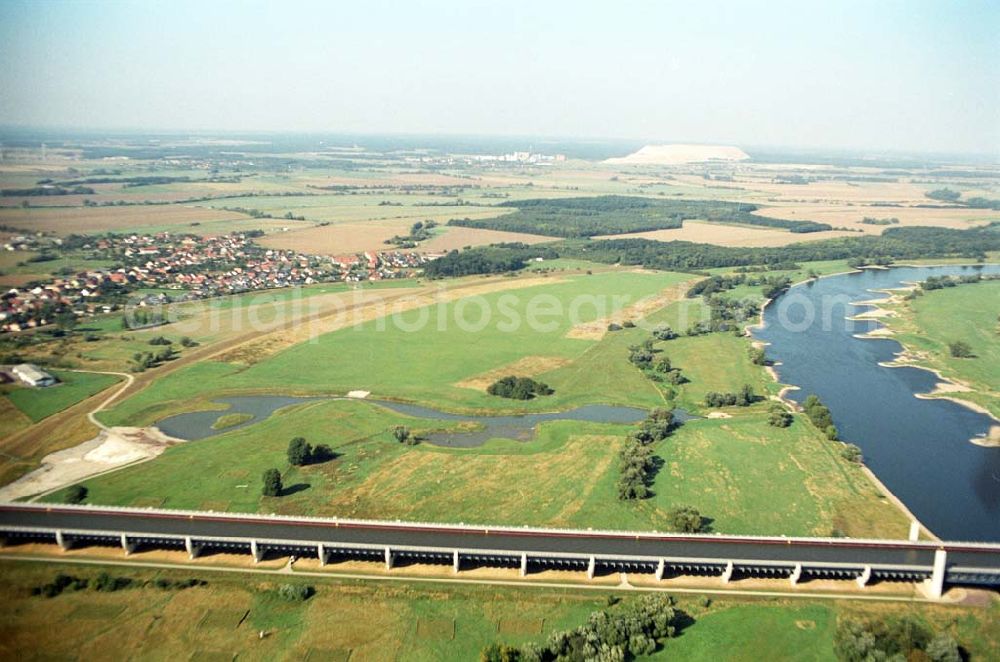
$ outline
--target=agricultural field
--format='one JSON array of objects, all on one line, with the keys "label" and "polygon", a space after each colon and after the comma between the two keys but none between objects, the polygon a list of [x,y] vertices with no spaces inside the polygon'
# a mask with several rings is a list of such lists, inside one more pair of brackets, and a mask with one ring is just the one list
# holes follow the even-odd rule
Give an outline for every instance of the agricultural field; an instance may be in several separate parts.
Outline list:
[{"label": "agricultural field", "polygon": [[[163,569],[4,560],[0,560],[0,588],[9,599],[0,653],[16,651],[21,659],[51,659],[74,655],[100,655],[109,648],[143,659],[262,659],[391,660],[403,655],[412,660],[476,659],[484,646],[496,642],[516,645],[532,642],[544,644],[551,632],[576,628],[594,612],[623,610],[640,597],[617,591],[581,591],[557,588],[363,582],[312,575],[239,574],[192,568]],[[834,637],[838,621],[910,617],[953,636],[974,660],[995,658],[1000,652],[997,607],[968,608],[897,603],[870,603],[753,597],[705,596],[677,593],[675,606],[690,618],[686,626],[648,659],[755,660],[762,649],[778,660],[834,660]],[[58,572],[93,583],[100,575],[131,580],[128,587],[112,592],[66,591],[52,598],[31,595],[31,589],[53,581]],[[277,592],[283,584],[313,586],[316,594],[302,602],[283,600]],[[205,585],[182,589],[158,587],[194,579]],[[60,624],[60,637],[45,636],[56,618]]]},{"label": "agricultural field", "polygon": [[0,209],[0,223],[29,232],[46,232],[60,235],[114,232],[155,232],[165,230],[176,232],[186,232],[215,234],[260,227],[262,221],[239,213],[189,205],[135,205],[118,207],[64,207]]},{"label": "agricultural field", "polygon": [[[947,387],[940,390],[942,395],[968,401],[990,411],[994,417],[1000,417],[1000,340],[997,333],[1000,313],[1000,282],[989,281],[930,291],[888,307],[895,315],[879,320],[895,333],[894,337],[905,347],[904,362],[934,369],[958,384],[957,388]],[[972,351],[973,357],[959,358],[950,355],[949,344],[958,341],[967,343]]]}]

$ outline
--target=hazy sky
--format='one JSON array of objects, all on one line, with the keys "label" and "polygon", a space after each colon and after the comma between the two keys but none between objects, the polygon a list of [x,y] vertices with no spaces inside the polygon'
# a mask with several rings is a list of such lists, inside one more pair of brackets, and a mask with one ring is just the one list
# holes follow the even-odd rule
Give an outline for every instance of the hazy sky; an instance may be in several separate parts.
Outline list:
[{"label": "hazy sky", "polygon": [[452,133],[624,138],[758,145],[987,152],[1000,153],[1000,1],[725,2],[568,2],[368,0],[317,2],[77,2],[0,0],[0,124],[46,127],[243,130],[309,130],[333,132]]}]

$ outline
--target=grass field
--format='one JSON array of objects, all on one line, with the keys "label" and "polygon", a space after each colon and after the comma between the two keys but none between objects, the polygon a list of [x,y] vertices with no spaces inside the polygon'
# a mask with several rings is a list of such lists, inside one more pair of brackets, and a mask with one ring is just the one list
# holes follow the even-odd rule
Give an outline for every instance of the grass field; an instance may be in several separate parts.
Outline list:
[{"label": "grass field", "polygon": [[[893,307],[899,316],[881,320],[898,335],[894,337],[913,353],[917,363],[939,370],[944,376],[953,378],[968,385],[973,390],[948,393],[949,396],[966,399],[989,409],[995,416],[1000,417],[1000,337],[998,333],[998,316],[1000,312],[1000,282],[991,281],[930,291],[921,296]],[[963,341],[969,344],[975,354],[975,358],[956,358],[951,356],[948,345],[955,341]]]},{"label": "grass field", "polygon": [[[323,401],[287,409],[262,422],[226,434],[169,448],[158,460],[85,481],[91,503],[139,506],[152,500],[166,508],[198,509],[211,505],[230,511],[476,523],[667,530],[667,511],[680,505],[692,505],[712,520],[712,530],[730,533],[828,535],[836,531],[856,536],[902,536],[907,528],[905,518],[879,494],[859,470],[840,459],[834,443],[824,440],[802,417],[786,430],[771,429],[760,406],[734,418],[700,420],[688,423],[655,448],[664,463],[652,486],[654,497],[637,503],[623,502],[616,497],[617,455],[629,426],[560,421],[543,424],[532,441],[493,440],[476,449],[449,449],[428,445],[406,446],[393,441],[391,428],[405,423],[417,434],[444,427],[441,421],[407,418],[372,404],[355,401]],[[329,444],[338,457],[330,462],[306,467],[289,467],[284,454],[291,436],[304,436],[311,444]],[[260,476],[271,466],[281,469],[287,493],[279,498],[261,497]],[[64,496],[58,492],[45,499],[58,503]]]},{"label": "grass field", "polygon": [[121,379],[112,375],[53,370],[52,374],[61,382],[55,386],[44,388],[16,388],[7,393],[7,398],[22,412],[35,422],[39,421],[78,402],[106,389]]},{"label": "grass field", "polygon": [[[514,291],[493,293],[410,311],[387,321],[377,320],[323,335],[313,341],[299,344],[251,365],[203,363],[168,376],[101,416],[107,423],[152,422],[161,403],[189,399],[212,392],[262,390],[279,391],[342,393],[360,388],[384,396],[420,401],[442,408],[465,409],[552,410],[585,403],[602,402],[653,406],[664,401],[658,390],[624,360],[605,360],[603,342],[568,337],[574,317],[582,323],[599,319],[651,295],[691,279],[690,275],[665,273],[607,272],[590,276],[580,275]],[[455,385],[485,372],[503,368],[527,356],[556,357],[573,361],[570,367],[541,375],[556,391],[554,395],[519,404]],[[571,368],[586,366],[588,379],[581,381]],[[631,342],[641,342],[642,332],[636,328]]]},{"label": "grass field", "polygon": [[[7,614],[0,629],[0,656],[9,659],[38,660],[105,657],[113,649],[116,657],[155,660],[267,659],[272,660],[395,660],[475,660],[484,646],[494,642],[521,644],[531,641],[543,645],[550,632],[574,628],[595,611],[622,609],[638,597],[624,594],[620,604],[609,608],[606,593],[566,589],[361,582],[323,578],[219,573],[193,569],[100,568],[91,566],[1,560],[0,590],[7,598]],[[882,618],[912,615],[956,638],[974,660],[995,659],[1000,653],[1000,611],[996,603],[984,609],[892,603],[873,605],[858,602],[715,597],[708,605],[697,595],[678,594],[677,606],[694,620],[650,658],[703,661],[736,660],[833,660],[833,635],[839,618]],[[67,592],[53,598],[31,597],[30,588],[52,581],[58,572],[92,580],[101,572],[132,579],[134,587],[108,594],[90,590]],[[281,583],[311,583],[317,594],[304,603],[288,603],[277,598],[274,591]],[[183,590],[163,590],[152,585],[156,579],[183,580],[194,577],[209,584]],[[59,622],[57,637],[51,624]]]}]

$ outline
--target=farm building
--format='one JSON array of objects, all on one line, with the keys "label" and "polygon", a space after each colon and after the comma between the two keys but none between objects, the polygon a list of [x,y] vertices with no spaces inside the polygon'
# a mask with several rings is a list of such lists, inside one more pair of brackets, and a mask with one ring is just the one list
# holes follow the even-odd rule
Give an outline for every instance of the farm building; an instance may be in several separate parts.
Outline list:
[{"label": "farm building", "polygon": [[35,366],[30,364],[21,364],[14,367],[12,371],[14,375],[27,384],[33,387],[45,387],[54,385],[57,381],[54,377]]}]

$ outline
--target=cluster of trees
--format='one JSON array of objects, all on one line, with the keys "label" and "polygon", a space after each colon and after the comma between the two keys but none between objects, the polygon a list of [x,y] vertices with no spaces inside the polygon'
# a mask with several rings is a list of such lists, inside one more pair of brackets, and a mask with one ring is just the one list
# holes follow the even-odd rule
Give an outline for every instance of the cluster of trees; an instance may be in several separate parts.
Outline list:
[{"label": "cluster of trees", "polygon": [[920,289],[926,291],[930,291],[957,286],[963,284],[972,284],[981,282],[984,280],[991,280],[995,277],[989,277],[985,278],[980,274],[972,274],[954,277],[950,276],[930,276],[924,281],[920,282]]},{"label": "cluster of trees", "polygon": [[551,395],[555,391],[546,384],[527,377],[506,376],[496,381],[487,388],[487,394],[517,400],[529,400],[537,396]]},{"label": "cluster of trees", "polygon": [[[102,592],[113,592],[142,584],[132,578],[123,576],[114,576],[102,571],[93,581],[88,579],[62,573],[57,574],[53,581],[31,588],[31,595],[53,598],[64,592],[90,589]],[[170,579],[161,577],[144,584],[151,585],[162,590],[179,590],[208,585],[207,581],[195,578],[181,579]]]},{"label": "cluster of trees", "polygon": [[957,202],[961,196],[961,193],[948,188],[942,188],[940,189],[936,189],[925,193],[925,197],[939,201],[950,202]]},{"label": "cluster of trees", "polygon": [[690,623],[691,618],[676,608],[673,598],[660,594],[650,594],[624,605],[621,609],[592,612],[585,624],[571,630],[552,632],[543,647],[530,642],[519,647],[501,644],[490,644],[481,651],[480,658],[481,662],[544,662],[560,660],[628,660],[653,654],[665,640],[676,635],[682,623]]},{"label": "cluster of trees", "polygon": [[511,201],[500,203],[500,207],[517,208],[515,212],[497,217],[481,219],[455,219],[448,223],[453,225],[537,234],[567,238],[587,238],[599,235],[609,235],[677,228],[681,227],[684,220],[697,219],[713,222],[735,223],[782,228],[793,232],[806,233],[832,229],[828,224],[809,221],[776,219],[752,214],[758,209],[757,205],[720,201],[659,200],[640,197],[611,195],[595,197]]},{"label": "cluster of trees", "polygon": [[397,425],[392,429],[393,436],[398,443],[409,445],[415,445],[419,442],[419,438],[413,434],[407,426]]},{"label": "cluster of trees", "polygon": [[960,204],[970,208],[983,209],[1000,210],[1000,199],[990,199],[976,196],[961,200],[961,193],[947,188],[941,188],[925,193],[926,197],[939,201]]},{"label": "cluster of trees", "polygon": [[728,275],[715,275],[698,282],[687,291],[687,298],[693,298],[699,296],[711,297],[713,295],[726,291],[731,290],[740,285],[761,286],[764,299],[771,299],[788,289],[791,284],[791,280],[788,276],[779,274],[758,276],[751,276],[746,272]]},{"label": "cluster of trees", "polygon": [[833,423],[831,412],[820,400],[814,393],[807,397],[803,403],[803,408],[810,421],[831,440],[837,440],[839,436],[837,429]]},{"label": "cluster of trees", "polygon": [[714,332],[731,332],[742,336],[745,324],[759,316],[760,308],[758,302],[750,298],[742,299],[736,299],[720,296],[710,296],[706,300],[709,312],[709,321],[696,323],[689,328],[688,335],[697,335]]},{"label": "cluster of trees", "polygon": [[878,236],[865,235],[794,244],[781,247],[727,247],[681,241],[661,242],[635,238],[594,241],[569,241],[552,244],[562,257],[585,259],[602,263],[640,265],[647,268],[675,271],[699,271],[711,268],[778,264],[865,257],[868,263],[881,256],[898,259],[956,256],[978,259],[985,256],[985,252],[1000,250],[1000,223],[995,222],[990,225],[962,230],[930,227],[890,227]]},{"label": "cluster of trees", "polygon": [[755,365],[762,366],[767,365],[766,350],[762,347],[751,346],[748,350],[748,356],[751,362]]},{"label": "cluster of trees", "polygon": [[102,571],[92,582],[90,580],[60,573],[55,578],[52,582],[33,588],[32,594],[51,598],[55,597],[65,591],[78,591],[90,588],[96,591],[105,592],[112,592],[133,586],[134,580],[128,577],[113,576]]},{"label": "cluster of trees", "polygon": [[518,242],[511,242],[467,249],[461,252],[454,250],[444,256],[425,265],[424,274],[430,278],[440,278],[482,274],[504,273],[524,268],[529,261],[537,258],[550,259],[558,258],[559,254],[550,247],[534,247]]},{"label": "cluster of trees", "polygon": [[934,257],[955,257],[985,259],[986,252],[1000,250],[1000,221],[990,225],[962,230],[930,227],[890,227],[878,236],[865,235],[794,244],[781,247],[728,247],[682,241],[663,242],[634,238],[609,239],[596,241],[575,239],[530,247],[520,244],[501,244],[455,251],[426,265],[425,272],[429,277],[441,277],[503,272],[522,268],[528,259],[564,257],[610,264],[636,265],[658,270],[697,272],[712,268],[731,267],[762,267],[823,260],[859,260],[859,264],[891,263],[895,260]]},{"label": "cluster of trees", "polygon": [[156,309],[151,309],[137,308],[122,316],[122,328],[125,330],[130,330],[146,328],[165,324],[167,321],[162,310]]},{"label": "cluster of trees", "polygon": [[667,341],[672,340],[678,337],[678,335],[669,325],[664,324],[653,327],[652,335],[655,340],[662,341]]},{"label": "cluster of trees", "polygon": [[768,424],[774,427],[783,428],[789,427],[793,421],[793,416],[782,404],[775,402],[769,408]]},{"label": "cluster of trees", "polygon": [[619,479],[617,485],[618,497],[623,500],[646,499],[650,494],[650,488],[659,460],[653,454],[651,445],[668,437],[674,426],[674,416],[671,410],[662,408],[652,410],[640,425],[638,430],[631,432],[619,454]]},{"label": "cluster of trees", "polygon": [[58,185],[49,185],[29,188],[15,189],[4,189],[0,190],[0,196],[5,197],[29,197],[52,196],[77,195],[89,195],[95,193],[94,189],[82,186],[66,187]]},{"label": "cluster of trees", "polygon": [[734,406],[747,407],[761,399],[761,396],[757,396],[750,384],[744,384],[737,393],[727,392],[717,392],[711,391],[706,394],[704,400],[706,406],[716,408],[730,406]]},{"label": "cluster of trees", "polygon": [[656,468],[656,460],[653,455],[652,448],[635,439],[630,437],[619,453],[619,478],[617,484],[618,496],[620,500],[635,500],[647,498],[651,493],[650,488]]},{"label": "cluster of trees", "polygon": [[870,217],[866,216],[860,222],[861,224],[877,226],[886,226],[899,224],[899,219],[895,217],[883,218]]},{"label": "cluster of trees", "polygon": [[137,352],[131,357],[130,370],[137,373],[156,367],[165,362],[173,360],[178,356],[178,352],[174,349],[172,345],[168,345],[157,352]]},{"label": "cluster of trees", "polygon": [[291,439],[287,451],[288,462],[294,466],[302,466],[325,462],[333,459],[335,455],[331,448],[327,445],[321,444],[314,447],[309,444],[304,437],[298,436]]},{"label": "cluster of trees", "polygon": [[431,238],[431,230],[437,226],[437,222],[433,220],[427,220],[425,221],[417,221],[411,227],[409,235],[405,236],[396,235],[391,238],[384,241],[385,244],[395,245],[399,248],[412,248],[416,247],[417,243]]},{"label": "cluster of trees", "polygon": [[957,642],[947,632],[935,633],[915,617],[907,615],[898,618],[865,620],[845,619],[839,625],[834,637],[835,651],[838,658],[846,662],[867,662],[873,660],[928,660],[932,662],[960,662],[965,658]]},{"label": "cluster of trees", "polygon": [[668,357],[664,356],[657,359],[656,355],[659,350],[654,349],[654,340],[668,340],[678,337],[669,326],[664,325],[654,328],[653,337],[645,339],[641,345],[633,345],[629,347],[628,360],[645,374],[650,379],[657,382],[665,381],[672,385],[679,385],[688,381],[680,369],[674,366]]}]

